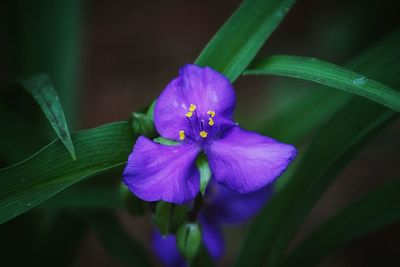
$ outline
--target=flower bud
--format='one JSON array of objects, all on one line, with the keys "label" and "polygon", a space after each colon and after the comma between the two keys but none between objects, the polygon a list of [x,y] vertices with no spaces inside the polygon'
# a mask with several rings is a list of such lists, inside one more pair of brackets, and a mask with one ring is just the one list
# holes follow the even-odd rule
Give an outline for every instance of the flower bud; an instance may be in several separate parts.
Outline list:
[{"label": "flower bud", "polygon": [[197,254],[201,246],[202,238],[200,227],[197,223],[186,223],[181,225],[178,229],[176,236],[177,236],[177,245],[179,250],[186,260],[191,261]]}]

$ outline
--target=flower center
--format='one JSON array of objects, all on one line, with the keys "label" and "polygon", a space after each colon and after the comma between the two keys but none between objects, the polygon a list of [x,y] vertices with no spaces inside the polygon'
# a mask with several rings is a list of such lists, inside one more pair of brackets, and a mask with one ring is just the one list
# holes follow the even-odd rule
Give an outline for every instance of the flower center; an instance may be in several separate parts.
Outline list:
[{"label": "flower center", "polygon": [[215,123],[214,118],[216,114],[215,111],[208,110],[206,114],[201,114],[199,113],[195,104],[190,104],[190,105],[185,115],[186,119],[188,122],[188,128],[186,133],[184,129],[179,131],[179,136],[180,140],[184,140],[188,137],[194,141],[203,142],[205,139],[210,138],[210,132]]}]

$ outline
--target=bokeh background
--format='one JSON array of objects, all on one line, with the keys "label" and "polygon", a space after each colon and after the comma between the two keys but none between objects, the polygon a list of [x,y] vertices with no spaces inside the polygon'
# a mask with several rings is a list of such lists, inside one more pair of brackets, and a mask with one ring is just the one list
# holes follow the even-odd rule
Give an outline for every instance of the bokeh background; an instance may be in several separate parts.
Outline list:
[{"label": "bokeh background", "polygon": [[[194,61],[209,40],[241,2],[236,0],[170,1],[131,1],[79,0],[61,1],[41,0],[37,1],[5,0],[0,3],[0,101],[2,126],[0,136],[0,165],[5,166],[17,162],[37,151],[55,137],[40,110],[27,94],[10,84],[14,79],[40,72],[49,72],[66,110],[68,123],[74,131],[93,127],[109,122],[128,119],[131,112],[141,109],[153,101],[176,74],[180,66]],[[330,1],[304,0],[296,4],[260,52],[258,57],[274,54],[293,54],[315,57],[338,64],[346,63],[389,33],[400,29],[399,2],[395,0],[346,0]],[[314,209],[294,243],[298,242],[309,230],[335,211],[386,180],[400,175],[400,124],[397,120],[370,142],[339,176]],[[313,84],[294,80],[272,77],[253,77],[242,77],[234,84],[238,98],[237,120],[249,129],[256,130],[274,117],[279,109],[279,100],[281,95],[292,95],[291,104],[301,101],[301,90],[313,90]],[[343,248],[324,260],[321,266],[400,266],[399,248],[400,224],[399,223],[369,235]],[[37,249],[35,241],[36,228],[23,226],[36,215],[34,211],[0,226],[2,242],[9,241],[7,248],[0,252],[1,257],[10,257],[10,263],[19,264],[15,257],[24,250]],[[125,266],[122,262],[112,257],[92,229],[88,228],[78,243],[76,256],[70,255],[74,266]],[[136,238],[149,247],[151,216],[133,217],[123,210],[117,211],[124,226]],[[240,245],[241,236],[246,230],[246,226],[227,229],[228,252],[220,265],[230,266]],[[119,172],[98,179],[118,181]],[[37,252],[50,257],[51,251]],[[59,231],[70,231],[63,227]],[[65,240],[65,245],[71,241]]]}]

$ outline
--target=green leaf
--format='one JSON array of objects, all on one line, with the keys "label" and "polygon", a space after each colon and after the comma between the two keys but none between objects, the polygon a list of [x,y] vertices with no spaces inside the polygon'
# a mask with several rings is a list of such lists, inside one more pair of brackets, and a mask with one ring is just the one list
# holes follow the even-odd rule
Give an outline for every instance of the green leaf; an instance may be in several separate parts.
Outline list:
[{"label": "green leaf", "polygon": [[[334,115],[334,116],[318,134],[311,145],[290,181],[270,203],[258,218],[249,232],[241,257],[238,262],[238,266],[261,266],[265,259],[267,266],[278,266],[285,250],[300,226],[315,203],[340,171],[356,153],[368,139],[372,137],[395,117],[395,113],[378,105],[363,99],[355,99]],[[248,262],[250,265],[240,265]],[[273,219],[269,214],[274,214]]]},{"label": "green leaf", "polygon": [[[279,92],[277,96],[273,97],[271,101],[278,100],[274,103],[275,107],[271,106],[268,110],[271,114],[271,118],[267,120],[259,127],[258,131],[266,135],[274,137],[285,143],[301,144],[305,136],[309,135],[312,130],[319,126],[322,122],[328,118],[351,98],[351,95],[344,92],[331,90],[321,86],[317,88],[310,88],[311,86],[307,85],[302,88],[298,84],[290,83],[291,87],[287,87]],[[291,95],[282,95],[285,92]]]},{"label": "green leaf", "polygon": [[8,127],[2,127],[0,134],[0,168],[20,161],[31,155],[54,139],[56,134],[48,122],[39,106],[29,93],[18,84],[12,84],[0,90],[0,122]]},{"label": "green leaf", "polygon": [[75,150],[69,131],[62,106],[58,97],[58,95],[51,82],[49,77],[45,74],[41,74],[32,77],[27,80],[23,80],[19,82],[34,98],[41,108],[54,129],[58,136],[70,153],[73,159],[76,160]]},{"label": "green leaf", "polygon": [[209,66],[226,75],[233,82],[243,71],[251,61],[267,39],[279,24],[295,1],[293,0],[248,0],[243,2],[233,15],[227,21],[217,33],[210,41],[198,58],[195,63],[201,66]]},{"label": "green leaf", "polygon": [[[286,95],[279,94],[273,103],[289,102],[281,107],[276,107],[274,112],[273,106],[269,110],[273,118],[268,120],[260,127],[259,132],[278,138],[282,141],[289,143],[301,143],[306,135],[310,133],[317,128],[333,114],[337,110],[350,100],[351,95],[343,91],[333,90],[327,87],[310,88],[309,84],[301,85],[303,89],[299,90],[299,83],[293,84],[293,82],[298,82],[301,80],[286,79],[285,82],[291,82],[285,89]],[[345,66],[349,68],[365,74],[375,79],[382,80],[386,83],[393,81],[397,76],[396,70],[400,69],[400,50],[396,48],[400,45],[400,30],[385,38],[362,53],[355,59]],[[310,84],[315,87],[319,84]],[[299,95],[299,91],[304,92]]]},{"label": "green leaf", "polygon": [[18,0],[6,0],[4,5],[7,21],[6,25],[10,27],[8,32],[11,38],[4,38],[7,47],[12,48],[8,50],[11,60],[10,69],[13,77],[27,77],[40,72],[48,73],[56,87],[69,123],[70,129],[74,127],[77,119],[78,95],[78,80],[80,61],[81,40],[83,36],[81,29],[83,18],[83,6],[82,1],[76,0],[57,2],[50,0],[31,1],[27,2]]},{"label": "green leaf", "polygon": [[[272,119],[267,121],[257,130],[263,134],[275,137],[284,142],[297,144],[300,151],[308,139],[304,138],[310,136],[330,117],[350,100],[352,95],[340,90],[331,90],[331,88],[317,84],[304,84],[302,80],[286,79],[284,81],[285,88],[275,88],[277,95],[273,97],[272,102],[268,111],[271,115]],[[391,34],[376,44],[364,51],[346,66],[357,71],[364,73],[375,79],[384,79],[386,83],[390,83],[396,80],[398,75],[396,70],[400,68],[400,50],[396,49],[400,44],[400,30]],[[285,174],[279,178],[275,185],[275,189],[278,191],[288,182],[304,154],[300,153],[296,160]]]},{"label": "green leaf", "polygon": [[[76,211],[81,210],[110,210],[126,208],[131,214],[136,216],[140,215],[144,215],[147,209],[147,203],[138,198],[122,183],[115,185],[103,185],[79,183],[69,187],[38,206],[38,209],[48,212],[52,212],[62,210],[72,210]],[[116,168],[113,172],[111,171],[107,172],[108,175],[115,177],[119,177],[121,172],[121,168]]]},{"label": "green leaf", "polygon": [[56,211],[61,209],[76,210],[86,209],[97,210],[112,209],[123,208],[126,200],[125,197],[125,192],[121,192],[121,189],[115,186],[112,187],[108,186],[90,185],[81,186],[81,184],[76,184],[64,190],[38,206],[38,208],[48,211]]},{"label": "green leaf", "polygon": [[196,163],[196,164],[200,174],[200,191],[203,196],[204,196],[206,189],[211,177],[211,171],[207,160],[205,156],[201,155],[197,158]]},{"label": "green leaf", "polygon": [[[194,63],[200,66],[209,66],[225,75],[231,82],[235,81],[253,59],[264,43],[281,22],[295,1],[296,0],[245,0],[213,37],[208,43]],[[149,109],[150,115],[154,110],[155,100]]]},{"label": "green leaf", "polygon": [[[231,82],[235,81],[238,77],[246,68],[256,55],[268,38],[281,22],[296,0],[245,0],[212,38],[203,50],[194,63],[200,66],[208,66],[224,74]],[[155,100],[149,110],[149,114],[152,114],[154,110]]]},{"label": "green leaf", "polygon": [[399,179],[388,182],[382,186],[368,193],[360,199],[337,213],[333,216],[324,222],[315,230],[310,235],[305,241],[298,246],[298,248],[289,255],[284,263],[284,266],[316,266],[321,259],[329,254],[337,248],[339,248],[362,236],[400,220],[400,180]]},{"label": "green leaf", "polygon": [[130,125],[126,122],[116,122],[99,127],[83,131],[72,135],[72,139],[75,145],[76,152],[79,157],[75,162],[70,158],[63,145],[58,139],[54,141],[44,148],[29,158],[21,162],[9,167],[0,170],[0,220],[0,224],[30,209],[71,185],[86,178],[113,168],[122,168],[125,163],[132,148],[134,139]]},{"label": "green leaf", "polygon": [[[354,97],[351,101],[340,109],[321,129],[312,141],[308,150],[304,153],[304,157],[289,182],[274,199],[273,198],[257,219],[248,234],[237,262],[237,266],[260,266],[264,263],[268,266],[276,266],[280,264],[283,255],[289,244],[315,203],[341,170],[367,141],[392,120],[398,114],[373,102],[360,98]],[[386,83],[396,86],[400,85],[399,75],[386,76],[387,70],[382,69],[378,75],[382,75]]]},{"label": "green leaf", "polygon": [[184,257],[186,259],[190,262],[196,256],[199,251],[200,247],[202,243],[202,236],[201,232],[200,227],[197,223],[188,223],[181,225],[177,231],[176,238],[177,242],[177,246],[179,250]]},{"label": "green leaf", "polygon": [[114,214],[103,212],[99,212],[97,213],[91,213],[88,215],[83,215],[94,229],[102,241],[107,250],[113,256],[129,266],[152,266],[148,253],[140,244],[133,239],[130,235],[122,226]]},{"label": "green leaf", "polygon": [[296,56],[276,55],[265,59],[252,65],[244,74],[267,74],[292,77],[308,80],[365,97],[371,100],[381,104],[396,111],[400,112],[400,92],[397,91],[379,82],[340,66],[313,58],[309,58]]},{"label": "green leaf", "polygon": [[173,140],[167,139],[162,137],[158,137],[152,140],[154,141],[154,142],[165,145],[170,146],[178,145],[179,143]]}]

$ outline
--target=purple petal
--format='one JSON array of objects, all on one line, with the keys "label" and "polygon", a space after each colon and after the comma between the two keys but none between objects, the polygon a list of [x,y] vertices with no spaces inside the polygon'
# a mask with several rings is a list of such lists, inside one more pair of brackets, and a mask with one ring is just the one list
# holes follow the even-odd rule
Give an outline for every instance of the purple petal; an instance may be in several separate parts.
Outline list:
[{"label": "purple petal", "polygon": [[203,242],[208,252],[212,259],[216,260],[220,259],[223,255],[225,247],[223,236],[222,232],[219,225],[209,220],[205,217],[200,214],[200,221],[202,228],[202,232]]},{"label": "purple petal", "polygon": [[237,126],[233,127],[218,140],[213,141],[211,145],[206,148],[207,155],[211,169],[216,181],[235,191],[242,193],[247,193],[255,191],[271,183],[285,171],[289,164],[295,157],[297,152],[294,146],[281,143],[271,138],[265,137],[256,133],[244,130]]},{"label": "purple petal", "polygon": [[161,200],[178,204],[182,204],[192,200],[199,191],[199,173],[195,164],[196,157],[199,151],[198,147],[192,144],[188,143],[172,146],[161,145],[150,140],[144,137],[139,137],[129,158],[123,174],[123,178],[124,182],[133,193],[138,197],[147,201],[156,201]]},{"label": "purple petal", "polygon": [[207,117],[207,111],[215,111],[215,123],[232,120],[232,116],[236,101],[235,93],[228,79],[223,75],[208,67],[203,68],[195,65],[188,64],[180,69],[179,76],[170,82],[157,100],[154,112],[154,117],[156,129],[163,137],[175,140],[179,140],[179,130],[187,130],[188,124],[186,116],[191,103],[197,106],[196,111],[199,117]]},{"label": "purple petal", "polygon": [[217,183],[210,183],[208,186],[208,190],[205,197],[206,201],[202,213],[208,218],[219,223],[233,224],[242,223],[254,216],[262,209],[271,196],[273,191],[273,186],[269,185],[251,193],[244,194],[233,191]]},{"label": "purple petal", "polygon": [[184,259],[179,252],[176,243],[176,237],[173,235],[163,236],[155,229],[152,236],[152,246],[154,251],[164,266],[169,267],[185,267],[187,266]]}]

